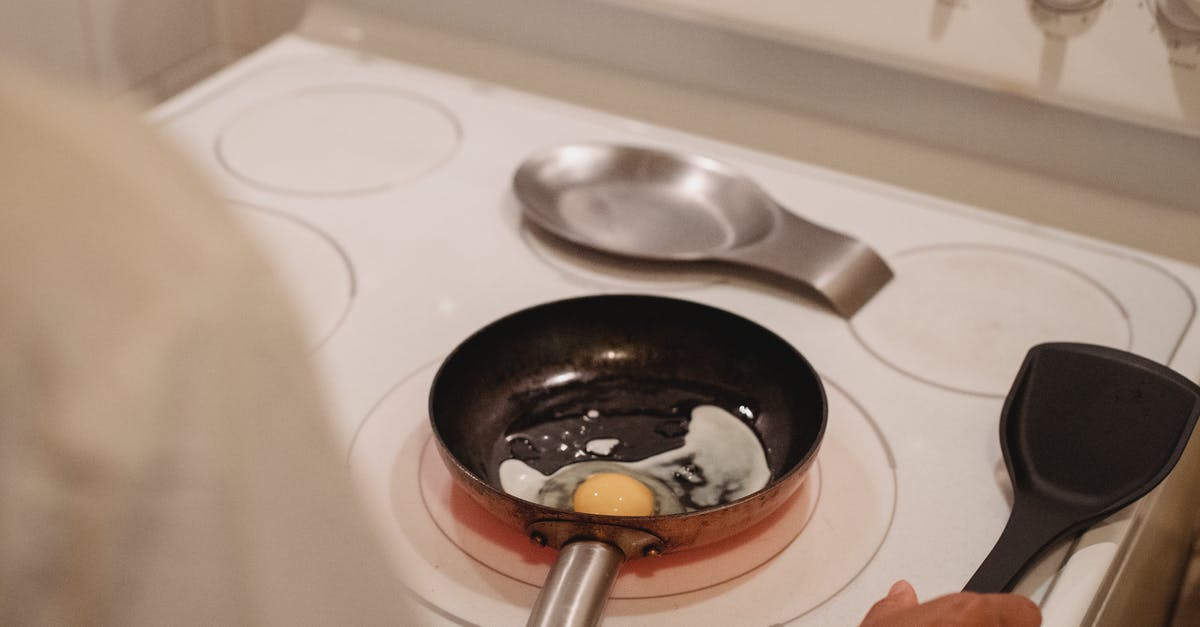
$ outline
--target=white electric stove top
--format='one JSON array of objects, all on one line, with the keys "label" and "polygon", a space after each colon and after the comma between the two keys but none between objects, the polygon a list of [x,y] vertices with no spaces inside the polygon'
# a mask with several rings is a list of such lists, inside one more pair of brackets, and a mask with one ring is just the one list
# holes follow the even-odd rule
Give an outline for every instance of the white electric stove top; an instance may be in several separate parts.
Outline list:
[{"label": "white electric stove top", "polygon": [[[553,555],[499,526],[455,489],[430,448],[425,397],[439,360],[471,332],[500,316],[533,304],[570,296],[608,292],[658,293],[715,305],[757,321],[795,345],[822,375],[830,400],[829,430],[815,472],[798,497],[773,518],[735,542],[627,567],[608,608],[605,625],[854,625],[895,579],[908,578],[925,597],[959,590],[990,549],[1009,513],[1010,497],[996,426],[1004,395],[1028,347],[1043,341],[1084,341],[1123,348],[1174,366],[1195,380],[1200,372],[1200,334],[1195,316],[1199,268],[692,136],[289,35],[158,108],[153,117],[208,173],[263,244],[298,301],[333,405],[337,430],[382,537],[428,624],[522,625]],[[621,261],[575,249],[524,226],[509,181],[519,162],[538,148],[575,141],[631,143],[709,155],[745,171],[791,211],[864,240],[884,256],[897,276],[850,321],[781,287],[765,285],[739,273]],[[1136,505],[1046,558],[1019,588],[1042,603],[1047,625],[1078,623],[1136,520]]]}]

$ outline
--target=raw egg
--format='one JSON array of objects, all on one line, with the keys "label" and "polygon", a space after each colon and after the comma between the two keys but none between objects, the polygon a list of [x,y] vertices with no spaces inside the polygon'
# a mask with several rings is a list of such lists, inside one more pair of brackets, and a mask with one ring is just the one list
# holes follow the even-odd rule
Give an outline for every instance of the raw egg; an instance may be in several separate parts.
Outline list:
[{"label": "raw egg", "polygon": [[573,496],[573,508],[575,512],[623,516],[648,516],[654,513],[654,496],[649,487],[632,477],[619,473],[606,472],[593,474],[580,483]]},{"label": "raw egg", "polygon": [[[701,405],[692,410],[681,446],[637,461],[589,460],[566,464],[547,476],[517,458],[506,459],[498,466],[501,488],[512,496],[565,511],[574,511],[577,491],[589,478],[601,473],[619,475],[634,483],[640,483],[650,494],[651,515],[672,514],[718,506],[749,495],[765,487],[771,476],[762,445],[753,429],[745,422],[722,408],[712,405]],[[583,447],[594,455],[602,455],[618,446],[613,438],[596,438]]]},{"label": "raw egg", "polygon": [[519,498],[564,511],[573,511],[575,496],[581,485],[591,477],[600,474],[622,475],[632,481],[639,483],[651,492],[652,515],[679,513],[685,511],[683,503],[669,485],[659,477],[643,471],[635,466],[638,462],[596,461],[586,461],[568,464],[547,477],[518,459],[510,459],[503,462],[500,467],[501,485],[506,492]]}]

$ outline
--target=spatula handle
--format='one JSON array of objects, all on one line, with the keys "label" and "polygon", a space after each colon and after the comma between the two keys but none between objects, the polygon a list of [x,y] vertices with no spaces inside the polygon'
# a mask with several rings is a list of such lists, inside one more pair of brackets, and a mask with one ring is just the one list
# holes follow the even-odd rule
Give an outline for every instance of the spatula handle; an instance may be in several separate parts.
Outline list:
[{"label": "spatula handle", "polygon": [[1024,573],[1046,550],[1060,540],[1070,535],[1076,525],[1071,521],[1064,521],[1043,508],[1019,501],[1015,505],[1005,528],[991,551],[965,586],[964,591],[984,593],[1010,592]]}]

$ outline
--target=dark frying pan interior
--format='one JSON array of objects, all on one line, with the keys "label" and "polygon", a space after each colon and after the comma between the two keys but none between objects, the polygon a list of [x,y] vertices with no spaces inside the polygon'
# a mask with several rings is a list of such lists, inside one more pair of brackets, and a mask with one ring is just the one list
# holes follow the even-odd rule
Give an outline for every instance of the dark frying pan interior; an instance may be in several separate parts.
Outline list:
[{"label": "dark frying pan interior", "polygon": [[494,322],[464,341],[445,361],[431,390],[430,411],[435,433],[452,456],[476,477],[500,492],[497,465],[514,454],[545,473],[564,463],[546,450],[534,455],[524,448],[536,445],[538,434],[559,427],[555,421],[596,410],[601,417],[588,437],[620,436],[625,445],[603,459],[636,460],[680,444],[683,430],[672,430],[697,404],[714,403],[734,412],[754,414],[751,423],[764,445],[773,482],[811,462],[825,427],[825,397],[817,375],[793,347],[763,327],[725,311],[691,302],[650,296],[610,295],[563,300],[527,309]]},{"label": "dark frying pan interior", "polygon": [[1166,476],[1181,456],[1200,413],[1200,387],[1167,367],[1124,351],[1086,344],[1056,343],[1036,346],[1029,351],[1006,401],[1001,420],[1001,438],[1004,456],[1015,489],[1012,515],[997,544],[967,585],[966,590],[981,592],[1009,591],[1036,557],[1057,542],[1142,497]]}]

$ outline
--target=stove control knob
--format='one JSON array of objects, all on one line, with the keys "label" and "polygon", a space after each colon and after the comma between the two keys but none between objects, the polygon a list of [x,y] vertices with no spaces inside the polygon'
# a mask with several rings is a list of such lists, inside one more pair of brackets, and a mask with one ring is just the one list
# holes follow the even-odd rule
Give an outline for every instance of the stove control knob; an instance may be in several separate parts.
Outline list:
[{"label": "stove control knob", "polygon": [[1186,31],[1200,33],[1200,0],[1157,0],[1157,5],[1161,16],[1173,26]]},{"label": "stove control knob", "polygon": [[1105,0],[1035,0],[1037,4],[1047,9],[1054,11],[1068,13],[1086,11],[1097,7],[1105,2]]}]

